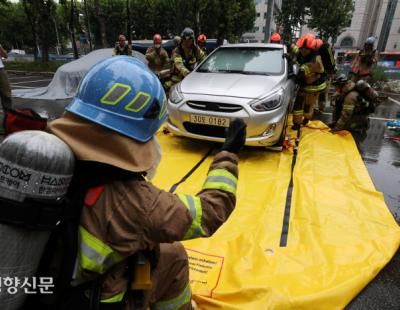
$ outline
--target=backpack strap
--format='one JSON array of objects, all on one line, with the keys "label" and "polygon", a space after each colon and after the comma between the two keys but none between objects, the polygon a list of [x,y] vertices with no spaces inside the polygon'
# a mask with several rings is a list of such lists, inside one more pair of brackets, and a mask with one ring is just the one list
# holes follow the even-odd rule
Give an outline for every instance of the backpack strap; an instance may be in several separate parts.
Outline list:
[{"label": "backpack strap", "polygon": [[50,203],[43,200],[41,201],[32,200],[28,199],[22,202],[15,201],[4,198],[0,198],[0,222],[1,222],[35,230],[54,230],[65,217],[66,207],[66,200],[61,200],[58,202],[52,202]]}]

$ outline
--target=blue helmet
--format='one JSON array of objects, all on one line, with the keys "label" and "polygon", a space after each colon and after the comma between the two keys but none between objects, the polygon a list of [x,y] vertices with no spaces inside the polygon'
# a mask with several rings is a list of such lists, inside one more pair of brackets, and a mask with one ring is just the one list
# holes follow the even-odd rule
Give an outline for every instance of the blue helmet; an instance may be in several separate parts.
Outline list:
[{"label": "blue helmet", "polygon": [[133,57],[125,56],[119,56],[104,60],[92,67],[81,82],[77,93],[66,109],[67,111],[139,141],[148,142],[166,119],[166,97],[162,86],[156,75],[151,72],[144,63]]},{"label": "blue helmet", "polygon": [[374,45],[376,39],[374,38],[376,37],[370,36],[372,37],[368,37],[365,43],[365,44],[370,45]]}]

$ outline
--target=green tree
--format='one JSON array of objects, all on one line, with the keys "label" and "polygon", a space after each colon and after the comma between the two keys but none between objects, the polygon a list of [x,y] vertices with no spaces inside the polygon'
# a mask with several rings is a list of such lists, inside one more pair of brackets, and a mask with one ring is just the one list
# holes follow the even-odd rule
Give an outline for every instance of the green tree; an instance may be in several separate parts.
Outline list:
[{"label": "green tree", "polygon": [[332,42],[335,43],[338,36],[350,25],[354,10],[354,0],[331,0],[329,1],[310,1],[309,7],[310,9],[310,18],[308,21],[308,26],[312,29],[316,29],[320,37],[326,40],[332,37]]},{"label": "green tree", "polygon": [[49,52],[50,48],[56,44],[56,35],[54,29],[53,21],[53,17],[55,12],[55,4],[53,0],[22,0],[27,19],[28,19],[31,25],[32,33],[35,39],[34,40],[38,42],[41,50],[42,56],[42,61],[45,62],[49,61]]},{"label": "green tree", "polygon": [[[2,25],[0,29],[0,42],[8,49],[24,49],[28,46],[33,46],[33,36],[31,36],[31,29],[29,24],[26,19],[24,9],[21,3],[4,3],[0,3],[0,24]],[[16,28],[19,31],[15,31]]]},{"label": "green tree", "polygon": [[255,2],[252,0],[235,0],[231,1],[215,0],[209,0],[207,3],[203,11],[201,23],[201,28],[204,33],[208,34],[208,37],[213,37],[217,38],[218,44],[222,44],[223,40],[226,39],[231,42],[237,42],[243,33],[253,28],[254,23],[256,16]]},{"label": "green tree", "polygon": [[97,19],[98,24],[100,31],[101,43],[103,48],[108,47],[107,37],[106,30],[106,21],[107,15],[104,10],[102,4],[100,0],[94,0],[95,15]]},{"label": "green tree", "polygon": [[[277,17],[277,23],[283,27],[283,31],[282,36],[285,43],[291,43],[293,39],[293,34],[295,30],[299,29],[302,25],[306,24],[306,17],[309,12],[309,4],[313,0],[282,0],[282,6],[281,11]],[[331,2],[329,1],[313,1],[317,4],[321,4],[323,2]]]},{"label": "green tree", "polygon": [[60,11],[64,24],[68,34],[69,39],[72,45],[73,50],[75,59],[79,58],[78,51],[76,41],[76,29],[78,28],[80,29],[78,14],[78,10],[77,6],[78,4],[76,0],[60,0],[60,4],[62,8]]}]

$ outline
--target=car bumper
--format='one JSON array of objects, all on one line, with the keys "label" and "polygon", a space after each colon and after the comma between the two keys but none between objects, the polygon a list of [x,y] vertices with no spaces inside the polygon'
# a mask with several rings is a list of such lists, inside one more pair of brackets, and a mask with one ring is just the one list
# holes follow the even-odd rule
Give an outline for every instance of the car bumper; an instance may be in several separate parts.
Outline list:
[{"label": "car bumper", "polygon": [[[195,124],[191,122],[191,115],[210,116],[227,118],[232,121],[235,118],[241,118],[247,123],[247,130],[246,145],[263,147],[272,146],[278,143],[281,137],[285,125],[288,107],[284,104],[275,110],[259,113],[252,110],[248,105],[249,99],[237,98],[223,98],[211,96],[194,95],[177,104],[168,103],[169,116],[168,119],[168,127],[171,132],[178,135],[196,139],[220,142],[224,142],[224,127]],[[223,102],[242,107],[239,111],[231,112],[206,111],[192,108],[186,102]]]}]

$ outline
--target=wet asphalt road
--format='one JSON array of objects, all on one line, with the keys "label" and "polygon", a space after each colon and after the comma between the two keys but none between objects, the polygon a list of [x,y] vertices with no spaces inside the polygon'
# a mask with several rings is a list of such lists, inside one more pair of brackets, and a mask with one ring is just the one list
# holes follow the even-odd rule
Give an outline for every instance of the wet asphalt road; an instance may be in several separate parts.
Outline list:
[{"label": "wet asphalt road", "polygon": [[34,75],[17,74],[9,73],[8,76],[10,84],[12,89],[33,89],[35,88],[47,86],[50,82],[52,78],[52,77],[48,76]]},{"label": "wet asphalt road", "polygon": [[[386,203],[397,222],[400,224],[400,141],[393,141],[387,138],[397,133],[386,128],[386,123],[388,119],[400,118],[400,95],[398,101],[388,100],[384,101],[376,110],[375,114],[371,116],[370,125],[366,138],[361,140],[356,137],[359,147],[361,155],[377,190],[383,192]],[[385,310],[400,309],[400,252],[399,250],[391,261],[377,276],[346,308],[350,310],[367,309],[374,309]],[[51,101],[22,99],[14,98],[14,107],[27,107],[34,108],[36,112],[53,119],[61,115],[70,100],[57,100]],[[24,87],[37,87],[49,82],[42,81],[38,81],[31,83],[21,83],[30,80],[28,79],[10,79],[11,83],[18,83],[11,86],[14,89]],[[318,118],[325,122],[329,122],[331,118],[328,107],[327,111]],[[40,80],[49,78],[35,77],[33,79]],[[400,135],[399,131],[396,135]]]}]

